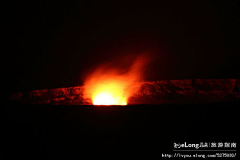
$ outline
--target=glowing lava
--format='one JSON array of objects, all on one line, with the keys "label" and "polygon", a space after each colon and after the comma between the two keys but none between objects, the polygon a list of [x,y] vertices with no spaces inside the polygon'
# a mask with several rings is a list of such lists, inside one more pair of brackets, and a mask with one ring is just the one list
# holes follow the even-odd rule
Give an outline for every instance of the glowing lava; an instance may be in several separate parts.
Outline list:
[{"label": "glowing lava", "polygon": [[121,100],[118,96],[114,97],[113,98],[113,94],[109,93],[100,93],[100,94],[96,96],[93,100],[93,104],[96,105],[127,105],[127,102],[125,100]]},{"label": "glowing lava", "polygon": [[141,55],[136,58],[132,64],[127,70],[127,71],[123,73],[121,69],[113,69],[113,67],[107,66],[101,66],[89,75],[86,79],[85,84],[86,88],[85,91],[85,95],[89,95],[91,97],[92,103],[92,104],[97,105],[127,105],[128,103],[128,98],[132,95],[138,91],[139,87],[134,86],[135,83],[140,81],[141,79],[142,81],[142,74],[143,68],[146,63],[148,59],[147,60],[146,56]]},{"label": "glowing lava", "polygon": [[[108,74],[108,78],[102,75],[104,77],[98,77],[97,80],[100,83],[96,83],[93,85],[91,85],[91,91],[92,103],[95,105],[127,105],[127,100],[129,91],[127,91],[128,85],[129,84],[125,82],[123,78],[125,76],[117,76],[117,75],[113,73],[109,74],[111,73]],[[96,81],[96,79],[92,79],[95,81]]]}]

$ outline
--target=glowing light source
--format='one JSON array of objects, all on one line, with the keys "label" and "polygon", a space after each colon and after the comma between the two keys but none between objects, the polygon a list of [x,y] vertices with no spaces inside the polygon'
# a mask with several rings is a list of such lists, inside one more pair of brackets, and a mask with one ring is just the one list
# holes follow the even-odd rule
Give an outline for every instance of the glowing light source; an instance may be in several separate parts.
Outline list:
[{"label": "glowing light source", "polygon": [[93,97],[93,104],[96,105],[126,105],[128,104],[124,101],[121,101],[119,97],[114,97],[110,94],[112,93],[102,93],[98,94],[94,99]]},{"label": "glowing light source", "polygon": [[128,98],[133,94],[137,92],[139,88],[132,85],[141,80],[142,80],[142,73],[144,65],[149,61],[146,57],[146,56],[140,55],[142,56],[137,57],[132,64],[128,70],[124,73],[120,72],[122,70],[120,69],[114,69],[105,65],[104,67],[102,66],[99,67],[92,73],[86,78],[85,84],[86,88],[85,90],[85,94],[91,96],[92,102],[95,105],[127,105],[128,103]]}]

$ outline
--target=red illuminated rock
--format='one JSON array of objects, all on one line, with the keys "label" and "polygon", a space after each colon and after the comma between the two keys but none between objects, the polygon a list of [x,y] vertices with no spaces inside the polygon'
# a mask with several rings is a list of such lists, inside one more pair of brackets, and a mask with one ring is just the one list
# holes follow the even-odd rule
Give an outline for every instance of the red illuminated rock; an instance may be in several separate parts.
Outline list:
[{"label": "red illuminated rock", "polygon": [[[140,85],[140,90],[129,98],[128,104],[151,104],[178,103],[176,104],[185,103],[191,103],[214,102],[218,102],[236,100],[240,100],[240,79],[188,79],[184,80],[167,80],[163,81],[143,82],[134,85]],[[13,101],[29,104],[41,104],[64,105],[87,105],[92,104],[89,96],[84,94],[84,86],[78,86],[74,87],[50,89],[36,90],[28,92],[23,92],[14,94],[9,98]]]}]

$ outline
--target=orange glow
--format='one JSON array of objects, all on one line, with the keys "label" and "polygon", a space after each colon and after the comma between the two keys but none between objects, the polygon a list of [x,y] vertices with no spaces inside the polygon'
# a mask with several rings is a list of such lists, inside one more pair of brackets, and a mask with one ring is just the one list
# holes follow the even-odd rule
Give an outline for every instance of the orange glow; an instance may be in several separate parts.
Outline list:
[{"label": "orange glow", "polygon": [[86,88],[85,91],[85,95],[89,95],[91,98],[93,106],[94,105],[127,105],[128,103],[128,98],[132,95],[137,92],[139,88],[133,85],[137,82],[141,81],[143,77],[142,76],[144,67],[147,63],[148,59],[145,55],[140,55],[133,61],[131,66],[127,69],[125,73],[122,73],[122,68],[115,68],[108,66],[110,65],[100,66],[86,78],[85,84]]}]

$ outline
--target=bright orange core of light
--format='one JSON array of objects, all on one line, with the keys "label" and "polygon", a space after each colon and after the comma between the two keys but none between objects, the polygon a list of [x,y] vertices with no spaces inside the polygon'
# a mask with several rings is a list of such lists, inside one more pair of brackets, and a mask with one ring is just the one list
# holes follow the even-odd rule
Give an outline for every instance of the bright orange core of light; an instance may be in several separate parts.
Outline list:
[{"label": "bright orange core of light", "polygon": [[[118,68],[111,68],[113,67],[107,65],[103,66],[100,66],[93,72],[86,77],[85,84],[86,88],[85,89],[85,94],[92,98],[91,99],[94,106],[95,105],[127,105],[129,97],[138,91],[139,87],[135,87],[135,83],[140,81],[142,78],[142,71],[145,65],[148,61],[148,60],[145,55],[141,55],[134,59],[134,60],[130,66],[126,71],[127,72],[119,72],[122,70]],[[123,60],[122,63],[124,63]]]},{"label": "bright orange core of light", "polygon": [[92,101],[94,105],[127,105],[127,97],[124,96],[124,89],[122,85],[125,85],[117,81],[114,81],[110,83],[108,82],[99,84],[94,87],[94,91],[92,95]]},{"label": "bright orange core of light", "polygon": [[121,102],[121,98],[117,97],[116,98],[113,94],[112,96],[111,93],[101,93],[97,95],[93,100],[93,104],[96,105],[127,105],[127,104],[123,99]]}]

